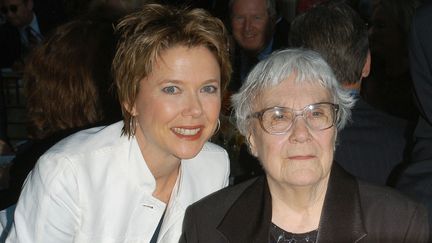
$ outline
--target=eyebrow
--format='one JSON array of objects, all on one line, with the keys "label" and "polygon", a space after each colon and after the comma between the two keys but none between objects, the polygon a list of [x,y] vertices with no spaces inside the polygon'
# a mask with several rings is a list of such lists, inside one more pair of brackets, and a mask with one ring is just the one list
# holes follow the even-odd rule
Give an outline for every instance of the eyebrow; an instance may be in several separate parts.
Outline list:
[{"label": "eyebrow", "polygon": [[[170,79],[164,79],[166,80],[162,80],[158,83],[161,84],[167,83],[178,84],[182,84],[186,82],[184,80]],[[213,83],[220,83],[221,81],[217,79],[213,78],[203,81],[204,84]]]}]

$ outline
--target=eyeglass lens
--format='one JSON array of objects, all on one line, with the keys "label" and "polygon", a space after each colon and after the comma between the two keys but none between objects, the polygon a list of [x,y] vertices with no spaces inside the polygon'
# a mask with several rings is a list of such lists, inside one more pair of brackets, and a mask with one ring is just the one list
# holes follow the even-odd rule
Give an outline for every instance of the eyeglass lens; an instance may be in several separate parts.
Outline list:
[{"label": "eyeglass lens", "polygon": [[18,6],[16,5],[10,5],[8,6],[4,6],[0,8],[1,13],[5,15],[8,13],[9,10],[11,13],[16,13],[18,9]]},{"label": "eyeglass lens", "polygon": [[276,134],[280,133],[284,133],[288,131],[297,118],[298,116],[302,116],[305,120],[308,127],[314,130],[323,130],[331,127],[334,123],[336,115],[334,104],[326,103],[321,104],[315,104],[306,106],[301,112],[290,109],[289,108],[277,107],[266,110],[262,113],[261,122],[263,127],[267,132]]}]

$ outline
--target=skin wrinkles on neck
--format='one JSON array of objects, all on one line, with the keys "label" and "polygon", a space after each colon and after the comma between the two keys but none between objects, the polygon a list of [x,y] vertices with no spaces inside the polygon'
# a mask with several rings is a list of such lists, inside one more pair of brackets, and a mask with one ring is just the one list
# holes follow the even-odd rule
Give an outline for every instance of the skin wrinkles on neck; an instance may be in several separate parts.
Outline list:
[{"label": "skin wrinkles on neck", "polygon": [[290,185],[281,185],[268,177],[268,182],[269,188],[272,198],[272,222],[285,230],[294,233],[305,233],[314,230],[318,228],[328,184],[329,176],[314,185],[298,187],[294,187]]}]

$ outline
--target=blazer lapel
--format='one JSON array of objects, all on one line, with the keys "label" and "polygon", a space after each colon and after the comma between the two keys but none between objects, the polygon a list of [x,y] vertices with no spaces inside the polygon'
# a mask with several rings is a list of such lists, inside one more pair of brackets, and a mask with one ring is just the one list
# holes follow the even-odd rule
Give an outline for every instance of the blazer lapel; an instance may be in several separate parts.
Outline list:
[{"label": "blazer lapel", "polygon": [[225,237],[230,242],[240,243],[261,242],[268,242],[268,235],[271,219],[271,199],[266,179],[263,175],[262,177],[260,177],[247,188],[234,203],[225,216],[217,228]]},{"label": "blazer lapel", "polygon": [[330,177],[327,191],[319,227],[318,238],[317,242],[358,242],[359,240],[367,235],[363,222],[358,188],[358,184],[355,178],[345,172],[339,165],[334,162]]},{"label": "blazer lapel", "polygon": [[[317,242],[357,242],[367,235],[363,222],[357,181],[352,176],[348,174],[338,165],[334,163],[331,173],[320,222]],[[259,178],[254,182],[242,193],[229,210],[217,228],[226,239],[230,242],[240,243],[261,242],[268,242],[268,237],[272,211],[271,208],[271,198],[266,179],[264,176]]]}]

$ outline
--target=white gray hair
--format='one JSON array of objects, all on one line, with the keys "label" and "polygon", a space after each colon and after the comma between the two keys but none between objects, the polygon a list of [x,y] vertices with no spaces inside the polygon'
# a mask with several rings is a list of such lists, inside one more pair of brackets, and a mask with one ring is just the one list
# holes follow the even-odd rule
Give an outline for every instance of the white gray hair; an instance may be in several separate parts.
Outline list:
[{"label": "white gray hair", "polygon": [[238,93],[232,95],[232,101],[237,128],[242,135],[247,136],[251,125],[251,119],[247,119],[255,110],[256,104],[263,91],[276,86],[293,74],[295,83],[315,83],[327,89],[333,99],[333,103],[339,105],[338,118],[336,124],[338,132],[342,129],[350,118],[351,114],[351,109],[355,101],[348,91],[341,88],[332,70],[320,54],[314,51],[300,48],[294,48],[275,52],[271,54],[268,58],[258,63],[251,71]]}]

